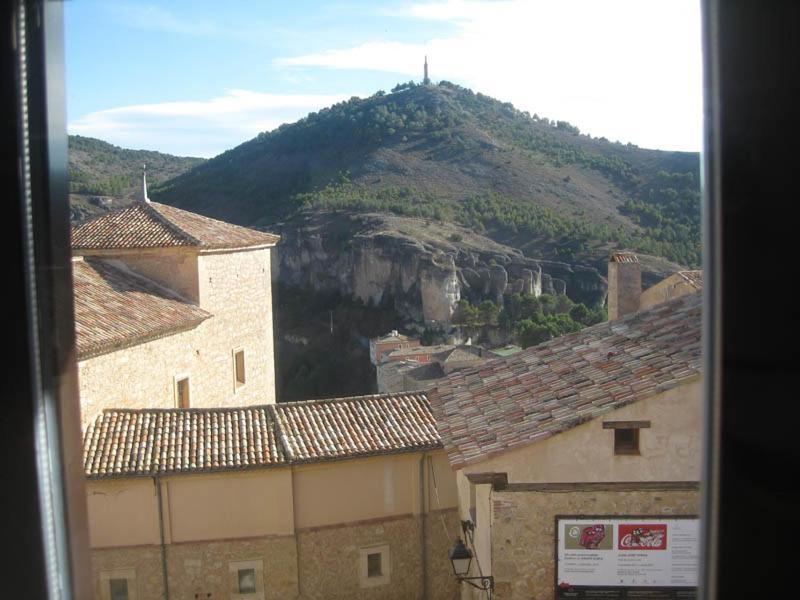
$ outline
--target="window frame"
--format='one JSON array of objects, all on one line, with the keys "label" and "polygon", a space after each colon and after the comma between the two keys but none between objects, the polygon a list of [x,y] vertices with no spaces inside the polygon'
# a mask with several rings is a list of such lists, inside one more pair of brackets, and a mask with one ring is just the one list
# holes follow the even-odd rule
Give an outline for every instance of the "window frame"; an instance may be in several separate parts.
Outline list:
[{"label": "window frame", "polygon": [[[232,349],[233,383],[233,389],[235,393],[241,390],[246,386],[247,380],[246,355],[244,347],[240,346]],[[237,357],[238,355],[242,355],[242,377],[240,381],[239,377],[239,373]]]},{"label": "window frame", "polygon": [[111,591],[111,580],[125,580],[127,583],[127,600],[137,600],[138,596],[136,573],[135,567],[128,567],[101,571],[99,577],[101,596],[101,600],[112,600]]},{"label": "window frame", "polygon": [[[173,379],[174,403],[175,408],[180,409],[187,409],[192,407],[192,393],[191,378],[189,374],[182,373],[174,375]],[[186,389],[188,397],[188,401],[186,406],[181,406],[180,389],[180,384],[185,381],[186,383]]]},{"label": "window frame", "polygon": [[[381,543],[359,548],[358,560],[359,584],[360,588],[368,588],[381,586],[390,583],[391,579],[391,558],[390,547],[388,543]],[[369,576],[369,555],[379,554],[381,563],[381,574]]]},{"label": "window frame", "polygon": [[[755,391],[763,395],[766,389],[742,386],[747,375],[771,380],[776,391],[793,380],[780,371],[795,347],[786,342],[799,328],[787,319],[779,330],[765,327],[757,337],[738,322],[764,297],[752,284],[751,273],[758,272],[762,280],[772,280],[777,271],[764,257],[789,254],[788,239],[760,226],[763,198],[773,198],[794,173],[768,163],[776,157],[772,142],[789,138],[791,120],[773,130],[774,120],[794,115],[796,102],[789,82],[796,74],[791,58],[797,54],[798,39],[765,25],[797,22],[797,7],[790,2],[772,4],[768,10],[754,0],[729,5],[719,0],[701,0],[703,20],[705,114],[704,177],[704,313],[705,417],[703,578],[701,597],[714,598],[745,583],[757,585],[764,596],[779,583],[786,559],[772,546],[757,554],[733,544],[722,544],[722,530],[738,531],[745,515],[758,510],[765,498],[780,508],[784,482],[776,478],[757,479],[758,491],[743,495],[750,471],[742,473],[735,461],[742,457],[761,467],[777,456],[783,470],[798,462],[795,455],[783,455],[775,423],[759,426],[748,412]],[[19,1],[2,5],[5,40],[16,40],[2,57],[4,110],[10,124],[0,142],[6,151],[2,167],[13,183],[7,190],[22,208],[4,223],[15,248],[11,269],[26,276],[26,286],[11,287],[20,326],[17,381],[11,382],[15,400],[1,438],[21,468],[10,467],[7,480],[20,492],[2,502],[24,517],[11,522],[11,534],[29,542],[7,559],[7,570],[29,573],[25,580],[8,582],[7,594],[46,598],[91,597],[89,558],[75,367],[68,238],[66,123],[64,111],[63,8],[60,2]],[[774,321],[776,314],[789,314],[787,300],[779,297],[758,321]],[[31,201],[24,200],[24,177],[17,168],[32,156]],[[21,6],[38,14],[26,22],[24,39],[15,33]],[[753,247],[754,238],[767,243],[747,261],[735,260]],[[741,362],[747,348],[758,348],[762,358],[755,363]],[[28,57],[26,78],[19,76],[18,57]],[[776,403],[794,400],[790,395],[775,394]],[[760,197],[749,203],[744,197],[756,189]],[[19,113],[23,101],[33,114],[29,117]],[[724,237],[726,253],[723,270],[721,243]],[[31,141],[31,148],[23,148],[22,137]],[[722,415],[722,389],[727,397]],[[722,490],[731,492],[721,504]],[[727,230],[720,229],[725,212]],[[723,182],[728,196],[722,203]],[[726,314],[721,311],[724,295]]]},{"label": "window frame", "polygon": [[[230,585],[231,593],[230,600],[264,600],[265,595],[264,578],[264,561],[261,559],[247,559],[243,560],[230,561],[228,565],[231,576],[231,581]],[[240,571],[253,570],[255,579],[255,590],[252,592],[242,592],[240,586]]]}]

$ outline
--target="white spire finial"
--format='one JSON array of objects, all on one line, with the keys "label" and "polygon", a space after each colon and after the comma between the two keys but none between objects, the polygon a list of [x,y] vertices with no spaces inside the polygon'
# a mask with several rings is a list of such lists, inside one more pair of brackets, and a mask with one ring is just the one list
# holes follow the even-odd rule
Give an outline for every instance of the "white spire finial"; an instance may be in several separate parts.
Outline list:
[{"label": "white spire finial", "polygon": [[147,193],[146,170],[146,165],[143,165],[142,170],[142,187],[140,200],[143,202],[150,203],[150,200]]}]

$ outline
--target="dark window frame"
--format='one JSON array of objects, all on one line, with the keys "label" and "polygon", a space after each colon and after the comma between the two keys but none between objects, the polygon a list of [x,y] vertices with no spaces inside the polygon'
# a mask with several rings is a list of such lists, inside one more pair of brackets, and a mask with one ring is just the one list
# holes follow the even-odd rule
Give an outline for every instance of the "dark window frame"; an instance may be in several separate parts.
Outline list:
[{"label": "dark window frame", "polygon": [[[764,301],[763,282],[781,281],[786,269],[779,259],[793,254],[794,221],[783,217],[782,205],[795,197],[795,152],[786,152],[782,144],[800,138],[796,107],[800,40],[793,28],[800,19],[800,3],[784,0],[764,3],[759,0],[702,0],[703,19],[705,112],[704,197],[704,347],[706,415],[705,428],[703,584],[700,597],[767,596],[785,594],[785,574],[793,571],[793,538],[776,535],[781,527],[795,530],[799,493],[796,478],[785,477],[800,465],[792,421],[774,416],[789,413],[795,398],[784,392],[796,386],[796,342],[800,328],[791,294],[770,293],[769,309],[753,314]],[[4,472],[4,484],[16,491],[1,498],[3,514],[10,515],[6,537],[18,541],[3,565],[10,572],[27,573],[4,583],[7,596],[45,598],[81,598],[92,597],[75,364],[67,192],[66,129],[63,89],[63,8],[59,2],[19,0],[0,4],[3,48],[2,56],[2,169],[10,202],[4,225],[12,251],[8,254],[7,316],[16,346],[9,369],[7,411],[0,423],[4,454],[15,458]],[[753,411],[753,398],[769,398],[769,416]],[[25,10],[24,37],[19,27],[21,10]]]}]

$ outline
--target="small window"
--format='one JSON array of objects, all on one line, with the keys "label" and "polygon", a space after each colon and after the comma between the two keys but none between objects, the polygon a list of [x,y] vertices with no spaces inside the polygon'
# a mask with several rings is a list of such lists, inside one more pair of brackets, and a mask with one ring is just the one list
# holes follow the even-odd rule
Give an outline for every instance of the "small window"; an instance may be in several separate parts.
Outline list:
[{"label": "small window", "polygon": [[136,577],[135,570],[123,568],[107,571],[101,571],[99,575],[100,583],[100,595],[99,600],[137,600]]},{"label": "small window", "polygon": [[381,553],[377,552],[375,553],[371,553],[367,555],[367,573],[368,577],[377,577],[382,576],[382,557]]},{"label": "small window", "polygon": [[256,593],[256,574],[255,569],[251,568],[238,570],[238,588],[240,594],[252,594]]},{"label": "small window", "polygon": [[244,350],[234,351],[234,366],[235,384],[237,388],[245,384],[245,359]]},{"label": "small window", "polygon": [[129,600],[128,583],[128,579],[110,579],[109,584],[110,600]]},{"label": "small window", "polygon": [[359,551],[359,576],[360,586],[363,588],[383,585],[389,583],[391,567],[389,551],[389,546],[385,544],[361,548]]},{"label": "small window", "polygon": [[637,428],[614,429],[614,454],[639,454],[639,429]]},{"label": "small window", "polygon": [[639,434],[640,429],[651,428],[651,421],[605,421],[603,424],[603,429],[614,429],[614,455],[640,455]]},{"label": "small window", "polygon": [[176,378],[176,404],[178,408],[190,408],[190,392],[189,377]]},{"label": "small window", "polygon": [[242,561],[229,562],[229,571],[231,576],[230,583],[230,587],[231,593],[228,597],[232,600],[264,600],[264,586],[263,582],[264,572],[264,564],[262,560],[246,560]]}]

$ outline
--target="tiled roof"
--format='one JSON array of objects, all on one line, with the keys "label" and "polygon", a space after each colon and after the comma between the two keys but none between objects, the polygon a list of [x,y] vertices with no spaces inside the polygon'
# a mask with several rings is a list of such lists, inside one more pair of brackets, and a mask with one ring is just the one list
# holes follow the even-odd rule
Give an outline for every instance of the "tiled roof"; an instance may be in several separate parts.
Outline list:
[{"label": "tiled roof", "polygon": [[703,274],[702,270],[693,270],[691,271],[679,271],[678,274],[691,285],[696,289],[701,290],[703,287]]},{"label": "tiled roof", "polygon": [[612,322],[601,323],[578,332],[551,340],[510,357],[489,361],[457,371],[440,381],[437,388],[428,393],[441,436],[452,466],[457,467],[483,460],[501,452],[526,445],[572,427],[609,411],[669,389],[698,376],[701,368],[701,296],[696,292]]},{"label": "tiled roof", "polygon": [[610,262],[625,263],[638,263],[639,261],[638,257],[635,254],[626,252],[613,252],[611,258]]},{"label": "tiled roof", "polygon": [[282,403],[273,405],[282,441],[288,456],[294,461],[340,458],[439,447],[441,443],[427,398],[424,394],[408,392],[317,401]]},{"label": "tiled roof", "polygon": [[404,348],[399,348],[392,351],[385,356],[389,357],[390,356],[396,359],[398,357],[410,357],[422,355],[432,355],[443,352],[447,352],[453,350],[456,346],[443,344],[442,345],[426,346],[416,346]]},{"label": "tiled roof", "polygon": [[106,410],[87,429],[84,436],[84,467],[86,475],[93,478],[183,473],[272,466],[286,464],[286,457],[276,437],[273,414],[267,405],[243,408],[225,409],[180,409]]},{"label": "tiled roof", "polygon": [[76,226],[72,232],[72,246],[74,250],[110,250],[188,246],[203,249],[218,249],[273,245],[279,241],[279,236],[241,227],[162,204],[138,202],[131,206],[99,216]]},{"label": "tiled roof", "polygon": [[86,476],[93,478],[139,476],[256,468],[414,451],[442,447],[426,396],[421,393],[396,393],[390,394],[244,407],[240,408],[106,410],[88,428],[84,436],[84,465]]},{"label": "tiled roof", "polygon": [[147,340],[194,327],[211,315],[173,292],[132,271],[117,261],[110,261],[86,259],[73,261],[73,283],[75,303],[75,323],[78,358],[83,359]]}]

